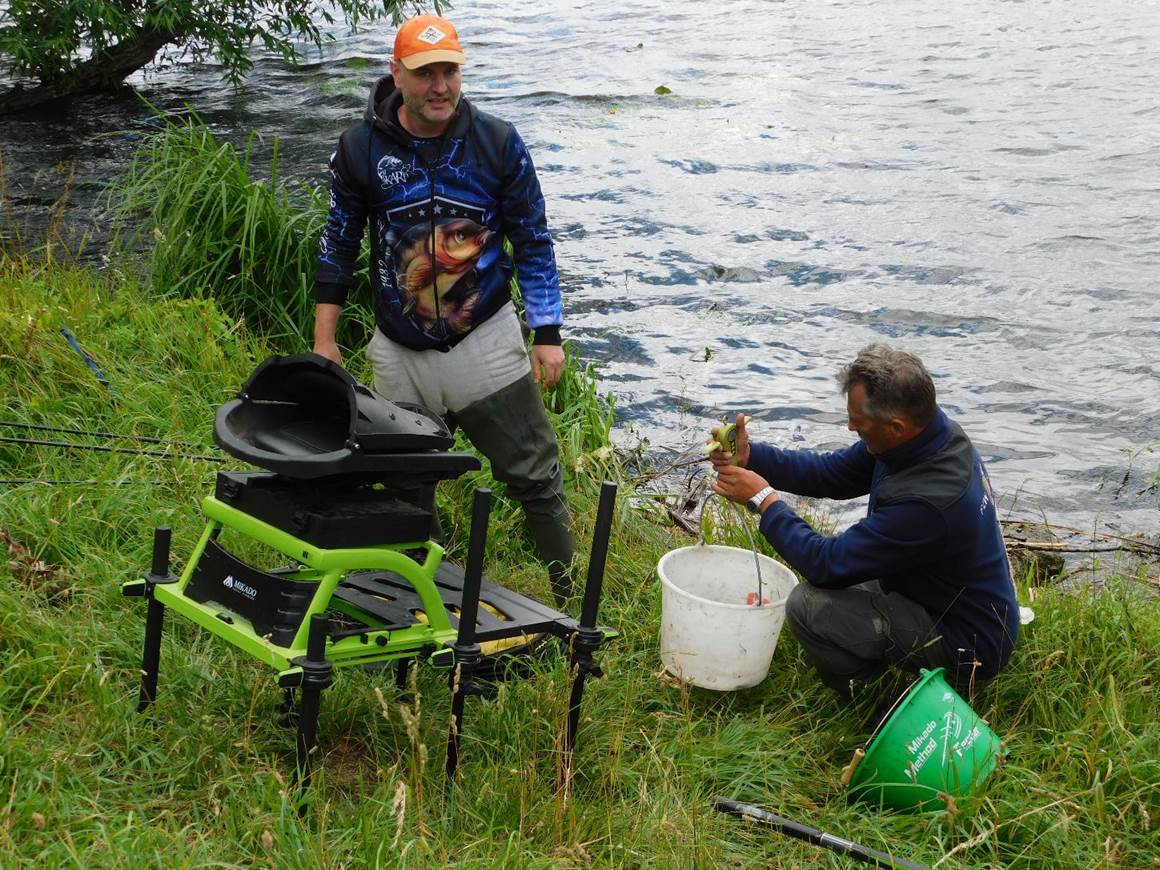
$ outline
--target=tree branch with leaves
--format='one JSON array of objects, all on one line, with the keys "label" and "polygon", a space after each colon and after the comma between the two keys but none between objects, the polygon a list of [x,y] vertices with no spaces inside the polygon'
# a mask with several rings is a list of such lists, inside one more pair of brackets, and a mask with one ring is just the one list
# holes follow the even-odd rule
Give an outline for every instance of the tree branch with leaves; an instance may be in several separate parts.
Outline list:
[{"label": "tree branch with leaves", "polygon": [[[9,0],[6,9],[0,9],[0,63],[17,82],[0,95],[0,114],[21,111],[79,93],[108,89],[122,84],[127,76],[149,64],[166,47],[176,48],[197,60],[213,58],[223,65],[225,79],[236,88],[253,66],[251,50],[257,46],[293,64],[301,60],[298,46],[305,41],[321,48],[324,38],[321,28],[342,20],[351,28],[389,15],[397,24],[408,11],[419,11],[419,4],[398,0],[193,0]],[[443,5],[437,0],[432,4],[437,10]]]}]

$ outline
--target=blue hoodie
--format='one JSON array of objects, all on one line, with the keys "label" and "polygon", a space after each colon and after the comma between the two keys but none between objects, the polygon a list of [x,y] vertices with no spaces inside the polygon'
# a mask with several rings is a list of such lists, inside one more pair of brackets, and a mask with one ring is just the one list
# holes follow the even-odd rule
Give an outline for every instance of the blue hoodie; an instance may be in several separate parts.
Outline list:
[{"label": "blue hoodie", "polygon": [[964,677],[972,672],[980,678],[993,677],[1008,663],[1019,631],[1019,611],[989,480],[981,458],[961,428],[938,409],[932,422],[911,440],[881,455],[873,456],[862,442],[831,453],[783,450],[767,444],[752,444],[748,467],[780,489],[805,496],[844,499],[870,494],[867,516],[842,533],[829,537],[818,534],[782,500],[775,501],[762,515],[759,528],[778,553],[812,585],[837,590],[877,578],[886,592],[897,592],[923,605],[937,625],[946,655]]},{"label": "blue hoodie", "polygon": [[[388,75],[374,86],[364,121],[344,131],[331,161],[330,211],[321,239],[314,289],[316,302],[342,304],[353,281],[362,236],[369,219],[371,252],[370,273],[377,327],[391,340],[416,350],[449,349],[510,300],[510,281],[516,269],[528,327],[534,330],[536,344],[561,344],[562,304],[551,238],[546,223],[544,201],[534,167],[522,140],[512,125],[476,109],[463,97],[446,133],[437,139],[420,139],[403,130],[396,117],[403,98]],[[503,250],[505,236],[512,244],[515,260]]]}]

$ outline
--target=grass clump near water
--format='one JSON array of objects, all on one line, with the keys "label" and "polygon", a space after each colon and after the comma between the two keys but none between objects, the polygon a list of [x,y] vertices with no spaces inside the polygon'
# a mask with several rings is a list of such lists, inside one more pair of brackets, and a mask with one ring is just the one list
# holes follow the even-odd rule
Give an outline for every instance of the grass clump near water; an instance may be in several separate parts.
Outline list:
[{"label": "grass clump near water", "polygon": [[[492,698],[468,700],[459,784],[449,790],[441,775],[449,705],[444,673],[419,668],[408,700],[396,695],[389,673],[345,669],[324,696],[311,814],[299,820],[290,791],[294,737],[275,723],[273,673],[186,622],[167,618],[158,701],[146,718],[135,714],[144,614],[140,601],[120,597],[120,584],[147,571],[153,525],[171,524],[178,564],[202,529],[196,502],[211,490],[216,469],[237,465],[183,457],[210,453],[213,412],[269,352],[269,344],[208,298],[157,298],[151,289],[84,270],[6,260],[0,263],[0,377],[3,419],[162,439],[148,444],[171,458],[0,443],[0,476],[9,481],[0,488],[0,525],[8,557],[0,568],[0,866],[546,867],[847,866],[845,859],[720,816],[710,806],[715,793],[751,802],[867,845],[941,867],[1154,867],[1160,810],[1160,662],[1160,606],[1125,582],[1102,592],[1034,589],[1036,614],[1003,677],[979,689],[972,705],[1007,742],[1010,758],[981,795],[949,812],[905,817],[847,803],[837,775],[871,727],[872,706],[843,709],[805,665],[792,635],[783,630],[769,678],[751,691],[721,694],[684,688],[659,675],[657,559],[689,539],[656,522],[623,479],[600,616],[623,634],[601,657],[605,675],[586,691],[572,799],[565,803],[553,788],[569,678],[562,660],[541,661],[530,679],[503,684]],[[557,417],[582,539],[590,537],[598,480],[619,473],[606,441],[610,409],[573,359],[570,405],[587,408],[576,420]],[[543,596],[547,587],[518,528],[518,513],[501,499],[487,553],[487,573],[509,586]],[[453,553],[462,558],[469,488],[493,483],[484,471],[439,488]],[[103,387],[58,331],[68,327],[105,374],[112,388]],[[717,528],[717,542],[748,546],[745,532],[736,521]]]},{"label": "grass clump near water", "polygon": [[[242,149],[219,139],[195,116],[182,120],[163,120],[162,130],[146,140],[113,191],[109,204],[120,230],[116,245],[124,255],[144,252],[149,284],[159,292],[194,298],[214,295],[224,311],[266,336],[273,346],[308,346],[315,312],[312,285],[320,234],[327,216],[326,189],[302,184],[280,175],[278,139],[273,142],[268,164],[254,165],[259,143],[252,136]],[[348,347],[362,347],[375,323],[368,306],[365,244],[356,283],[340,326],[340,340]]]}]

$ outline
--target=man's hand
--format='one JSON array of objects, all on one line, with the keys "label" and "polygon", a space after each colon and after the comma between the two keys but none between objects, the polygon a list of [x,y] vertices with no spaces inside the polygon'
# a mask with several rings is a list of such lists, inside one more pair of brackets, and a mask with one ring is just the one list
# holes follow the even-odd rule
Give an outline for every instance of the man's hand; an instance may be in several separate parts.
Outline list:
[{"label": "man's hand", "polygon": [[[715,463],[717,474],[716,479],[711,483],[713,491],[731,501],[744,506],[748,500],[762,489],[769,485],[767,481],[755,472],[742,467],[727,464],[719,465]],[[768,497],[766,506],[779,498],[776,493]]]},{"label": "man's hand", "polygon": [[[747,416],[738,412],[735,421],[736,428],[737,462],[733,463],[733,454],[727,451],[714,451],[708,455],[718,472],[724,466],[734,466],[747,468],[750,457],[750,449],[746,426]],[[711,436],[717,439],[722,427],[716,427],[711,430]]]},{"label": "man's hand", "polygon": [[530,356],[533,380],[543,388],[550,388],[558,382],[564,370],[565,356],[561,345],[532,345]]}]

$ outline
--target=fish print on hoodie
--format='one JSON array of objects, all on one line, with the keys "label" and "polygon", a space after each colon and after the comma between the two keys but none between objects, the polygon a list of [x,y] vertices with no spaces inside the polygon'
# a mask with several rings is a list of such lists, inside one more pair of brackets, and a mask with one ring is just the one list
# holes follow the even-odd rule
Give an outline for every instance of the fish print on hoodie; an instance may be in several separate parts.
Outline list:
[{"label": "fish print on hoodie", "polygon": [[[562,322],[562,305],[551,239],[546,222],[543,197],[528,151],[513,126],[476,109],[464,98],[445,136],[439,139],[414,138],[398,124],[396,113],[401,97],[388,76],[375,86],[365,121],[345,131],[331,160],[331,206],[321,240],[315,288],[316,301],[342,304],[353,279],[364,228],[370,224],[371,274],[377,326],[388,338],[414,349],[449,349],[510,299],[510,279],[517,271],[528,327],[558,329]],[[503,238],[510,239],[515,258],[504,251]]]}]

